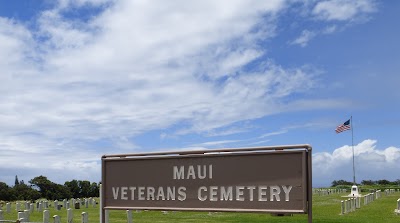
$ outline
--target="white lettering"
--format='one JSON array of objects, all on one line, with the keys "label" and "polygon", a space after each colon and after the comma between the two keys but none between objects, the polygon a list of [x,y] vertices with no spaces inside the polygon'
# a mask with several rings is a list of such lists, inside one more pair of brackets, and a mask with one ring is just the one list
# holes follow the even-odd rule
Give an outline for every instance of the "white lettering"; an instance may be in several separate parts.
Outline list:
[{"label": "white lettering", "polygon": [[112,187],[113,195],[114,200],[118,199],[119,189],[119,187]]},{"label": "white lettering", "polygon": [[165,200],[165,196],[163,187],[159,187],[158,190],[157,194],[157,198],[155,199],[159,200],[162,199],[160,200]]},{"label": "white lettering", "polygon": [[128,188],[129,187],[121,187],[121,199],[124,200],[128,200],[127,192]]},{"label": "white lettering", "polygon": [[233,199],[233,193],[232,186],[227,187],[227,188],[226,190],[224,186],[223,185],[220,189],[220,200],[222,201],[226,200],[224,201],[232,201]]},{"label": "white lettering", "polygon": [[144,197],[145,191],[145,187],[138,187],[138,200],[145,200],[145,195]]},{"label": "white lettering", "polygon": [[266,197],[265,197],[267,193],[266,190],[267,190],[267,186],[259,186],[258,189],[258,201],[268,201]]},{"label": "white lettering", "polygon": [[282,188],[285,194],[285,201],[289,201],[289,194],[292,188],[292,186],[286,187],[287,186],[282,186]]},{"label": "white lettering", "polygon": [[175,187],[167,187],[167,200],[175,200]]},{"label": "white lettering", "polygon": [[135,193],[136,187],[129,187],[129,188],[131,192],[131,200],[135,200],[134,191]]},{"label": "white lettering", "polygon": [[218,201],[217,194],[218,187],[216,186],[210,186],[209,189],[210,189],[209,198],[210,201]]},{"label": "white lettering", "polygon": [[180,166],[179,170],[177,166],[174,166],[173,169],[173,177],[174,181],[176,179],[180,180],[178,179],[184,179],[184,166]]},{"label": "white lettering", "polygon": [[274,197],[275,197],[276,201],[280,201],[280,196],[279,196],[281,191],[279,187],[280,186],[270,186],[270,201],[274,201]]},{"label": "white lettering", "polygon": [[188,169],[187,178],[185,179],[189,179],[191,176],[192,179],[196,179],[194,167],[191,165],[190,165]]},{"label": "white lettering", "polygon": [[[205,179],[207,174],[206,175],[207,171],[206,165],[200,166],[202,165],[197,165],[198,177],[200,179]],[[202,166],[203,168],[201,168]],[[203,171],[201,170],[203,169]]]},{"label": "white lettering", "polygon": [[155,192],[155,188],[153,187],[147,187],[147,200],[153,200],[155,199],[154,194]]},{"label": "white lettering", "polygon": [[207,195],[202,196],[201,191],[207,192],[207,187],[202,186],[202,188],[201,186],[198,190],[198,200],[203,201],[205,201],[207,199]]},{"label": "white lettering", "polygon": [[253,192],[255,188],[255,186],[248,186],[247,188],[249,191],[249,200],[252,201],[253,201]]},{"label": "white lettering", "polygon": [[243,198],[244,192],[242,191],[246,188],[243,186],[237,186],[236,189],[236,201],[244,201],[244,196]]},{"label": "white lettering", "polygon": [[179,187],[178,190],[178,200],[181,201],[182,201],[186,200],[186,188],[184,187]]}]

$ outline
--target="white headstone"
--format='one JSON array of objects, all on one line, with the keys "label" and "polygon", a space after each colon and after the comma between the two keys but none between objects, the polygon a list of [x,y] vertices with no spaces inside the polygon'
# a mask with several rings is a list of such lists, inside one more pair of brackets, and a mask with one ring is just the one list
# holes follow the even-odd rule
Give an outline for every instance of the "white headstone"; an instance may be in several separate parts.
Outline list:
[{"label": "white headstone", "polygon": [[42,212],[43,210],[43,204],[41,201],[38,206],[38,212]]},{"label": "white headstone", "polygon": [[25,222],[26,220],[25,221],[25,216],[24,212],[18,212],[18,216],[17,214],[18,218],[17,219],[21,220],[19,221]]},{"label": "white headstone", "polygon": [[51,223],[49,222],[50,220],[50,215],[49,210],[44,210],[43,213],[43,223]]},{"label": "white headstone", "polygon": [[29,210],[31,214],[34,210],[34,204],[31,203],[29,209]]},{"label": "white headstone", "polygon": [[67,223],[73,223],[73,210],[70,208],[68,208],[67,211]]},{"label": "white headstone", "polygon": [[16,211],[20,211],[21,207],[21,205],[18,201],[16,204]]},{"label": "white headstone", "polygon": [[130,210],[125,211],[127,212],[127,223],[133,223],[132,218],[132,211]]},{"label": "white headstone", "polygon": [[106,223],[109,223],[109,209],[108,211],[106,208],[105,213],[104,219]]},{"label": "white headstone", "polygon": [[53,216],[54,222],[55,223],[60,223],[61,222],[60,217],[61,216],[55,215]]},{"label": "white headstone", "polygon": [[28,221],[29,223],[30,219],[30,210],[24,210],[25,217],[26,221]]},{"label": "white headstone", "polygon": [[4,220],[4,217],[3,212],[4,211],[0,210],[0,220]]},{"label": "white headstone", "polygon": [[6,212],[9,213],[11,212],[11,204],[10,203],[6,203]]},{"label": "white headstone", "polygon": [[82,212],[81,217],[81,222],[84,223],[88,223],[88,213],[84,212]]},{"label": "white headstone", "polygon": [[55,210],[58,210],[58,200],[55,200],[54,202],[54,206]]}]

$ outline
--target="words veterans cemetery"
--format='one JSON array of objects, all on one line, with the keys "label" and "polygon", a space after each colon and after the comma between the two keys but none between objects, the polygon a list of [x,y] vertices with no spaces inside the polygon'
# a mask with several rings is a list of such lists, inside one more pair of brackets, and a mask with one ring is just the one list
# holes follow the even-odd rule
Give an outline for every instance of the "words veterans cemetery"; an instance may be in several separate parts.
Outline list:
[{"label": "words veterans cemetery", "polygon": [[[284,193],[284,201],[290,201],[290,193],[292,186],[269,186],[263,186],[208,186],[210,187],[202,186],[197,189],[197,197],[199,201],[234,201],[245,201],[245,199],[249,199],[249,201],[268,201],[268,196],[271,201],[281,201],[281,187]],[[187,189],[184,185],[177,188],[175,186],[171,187],[170,186],[164,187],[154,187],[150,186],[146,187],[138,187],[126,186],[124,187],[112,187],[114,201],[118,199],[125,200],[135,200],[135,199],[143,201],[158,200],[156,201],[174,200],[185,201],[187,197],[186,193]],[[173,180],[202,180],[207,179],[212,180],[212,165],[197,165],[197,168],[191,164],[187,169],[187,174],[185,174],[185,166],[173,166]],[[256,193],[258,198],[254,199]]]},{"label": "words veterans cemetery", "polygon": [[102,211],[104,216],[106,210],[115,209],[185,210],[206,211],[268,212],[273,213],[308,213],[311,223],[311,148],[307,145],[296,145],[294,146],[253,148],[198,151],[184,151],[160,153],[111,155],[102,157]]}]

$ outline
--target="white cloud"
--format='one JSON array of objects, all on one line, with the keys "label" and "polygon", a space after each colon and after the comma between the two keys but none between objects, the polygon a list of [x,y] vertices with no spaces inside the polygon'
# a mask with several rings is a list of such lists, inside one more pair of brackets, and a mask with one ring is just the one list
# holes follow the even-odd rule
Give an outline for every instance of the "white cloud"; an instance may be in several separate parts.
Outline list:
[{"label": "white cloud", "polygon": [[312,31],[307,30],[303,30],[301,34],[301,35],[291,42],[291,44],[299,45],[303,47],[307,46],[308,42],[314,38],[314,37],[318,34]]},{"label": "white cloud", "polygon": [[[288,69],[269,61],[249,71],[245,70],[246,65],[259,59],[266,54],[266,49],[258,43],[275,35],[275,18],[285,6],[285,1],[203,1],[199,2],[177,1],[126,1],[62,0],[55,8],[42,12],[35,24],[38,28],[33,30],[16,21],[0,18],[0,66],[2,70],[0,94],[0,133],[3,143],[0,147],[2,154],[0,161],[17,170],[15,163],[23,163],[36,173],[43,174],[54,172],[63,166],[71,167],[67,176],[79,176],[81,167],[89,168],[91,176],[96,176],[97,160],[105,153],[140,149],[130,140],[142,132],[183,124],[177,130],[177,135],[196,132],[205,133],[245,120],[249,120],[291,109],[299,101],[288,98],[292,94],[305,92],[314,87],[316,71],[301,67]],[[84,21],[77,18],[65,17],[64,12],[82,6],[91,7],[106,7],[102,11]],[[98,140],[110,140],[110,148],[95,148]],[[310,101],[307,110],[320,105]],[[9,173],[8,177],[12,179],[16,173]]]},{"label": "white cloud", "polygon": [[355,18],[358,16],[376,11],[376,5],[374,0],[359,0],[355,1],[351,0],[328,0],[326,1],[322,1],[317,3],[312,11],[313,15],[322,20],[326,20],[330,21],[334,20],[341,21],[350,20]]},{"label": "white cloud", "polygon": [[230,144],[242,141],[243,140],[222,140],[220,141],[214,141],[206,142],[198,144],[192,145],[194,147],[202,147],[219,146],[225,146],[226,144]]},{"label": "white cloud", "polygon": [[[394,180],[398,178],[397,174],[400,161],[400,148],[394,147],[389,147],[385,149],[378,149],[376,140],[367,139],[356,145],[354,145],[355,161],[356,176],[356,180],[359,184],[363,180],[370,180],[368,179],[376,180],[383,179]],[[352,146],[346,145],[336,149],[332,153],[324,152],[318,152],[313,154],[313,180],[315,185],[320,186],[330,186],[328,185],[322,185],[323,183],[330,182],[341,179],[352,181],[353,172],[352,165]]]}]

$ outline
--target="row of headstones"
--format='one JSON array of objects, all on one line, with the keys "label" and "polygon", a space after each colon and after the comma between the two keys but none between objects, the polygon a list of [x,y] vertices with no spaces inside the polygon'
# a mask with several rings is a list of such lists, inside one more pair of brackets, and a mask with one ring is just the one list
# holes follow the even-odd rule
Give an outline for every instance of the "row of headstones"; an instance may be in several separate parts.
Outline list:
[{"label": "row of headstones", "polygon": [[[21,202],[16,202],[16,211],[19,211],[28,210],[32,213],[34,210],[35,205],[32,203],[28,201],[27,201],[20,203]],[[36,209],[40,212],[44,210],[42,209],[47,209],[49,206],[48,201],[39,201],[41,202],[36,202]],[[6,203],[6,212],[9,213],[11,212],[11,203]],[[0,210],[2,210],[2,208],[0,205]]]},{"label": "row of headstones", "polygon": [[[86,208],[89,208],[89,206],[93,206],[91,207],[96,208],[97,203],[95,199],[93,198],[85,198],[82,200],[78,198],[79,199],[75,199],[73,198],[69,201],[65,199],[62,201],[63,207],[66,209],[71,208],[80,209],[82,205],[83,206]],[[54,202],[54,206],[56,210],[60,210],[61,209],[61,205],[59,201],[55,200]]]},{"label": "row of headstones", "polygon": [[400,197],[397,201],[397,207],[394,211],[396,215],[400,215]]},{"label": "row of headstones", "polygon": [[[127,223],[133,223],[133,217],[132,210],[126,210],[127,218]],[[109,212],[107,209],[105,212],[105,219],[104,219],[106,223],[107,223],[111,222],[109,220]],[[136,210],[137,213],[142,211],[140,211],[140,210]],[[165,214],[168,212],[162,212]]]},{"label": "row of headstones", "polygon": [[356,209],[361,207],[361,201],[360,197],[356,197],[354,198],[350,198],[344,201],[341,201],[341,213],[342,215],[345,214],[355,211],[356,211]]},{"label": "row of headstones", "polygon": [[[356,210],[357,209],[361,208],[361,197],[356,197],[352,198],[347,199],[349,200],[341,201],[341,214],[344,214],[352,212]],[[381,198],[382,194],[380,190],[375,191],[377,192],[366,194],[368,195],[364,195],[364,205],[367,205],[373,201],[377,199]]]},{"label": "row of headstones", "polygon": [[385,195],[394,194],[396,192],[400,192],[400,189],[395,190],[397,189],[386,189],[385,191]]},{"label": "row of headstones", "polygon": [[[93,198],[89,198],[81,200],[79,198],[77,199],[70,199],[72,200],[68,201],[65,199],[62,201],[64,205],[65,209],[71,208],[71,206],[76,209],[80,209],[82,205],[88,209],[90,205],[91,207],[96,208],[97,203],[95,199]],[[28,201],[24,201],[26,202],[16,202],[16,211],[22,211],[20,212],[27,210],[31,213],[35,210],[35,205]],[[50,203],[46,200],[44,201],[40,201],[36,202],[36,210],[41,213],[44,209],[48,209],[50,205],[48,204]],[[61,206],[59,201],[55,199],[54,204],[54,208],[57,210],[61,210]],[[6,212],[9,213],[11,212],[11,203],[6,203]],[[2,210],[2,206],[0,206],[0,210]]]},{"label": "row of headstones", "polygon": [[[18,214],[18,218],[17,223],[24,222],[28,222],[30,221],[29,217],[30,219],[29,212],[28,214],[25,212],[19,212]],[[43,223],[50,223],[50,214],[49,210],[44,210],[43,213]],[[73,211],[70,207],[70,209],[67,209],[67,221],[68,223],[72,223],[73,221],[74,216],[73,215]],[[88,213],[84,212],[82,212],[81,215],[81,222],[84,223],[88,223]],[[53,218],[53,223],[61,223],[61,219],[60,216],[56,215],[54,215]]]},{"label": "row of headstones", "polygon": [[346,193],[347,191],[347,189],[313,189],[313,194],[320,195],[320,196],[334,194]]}]

